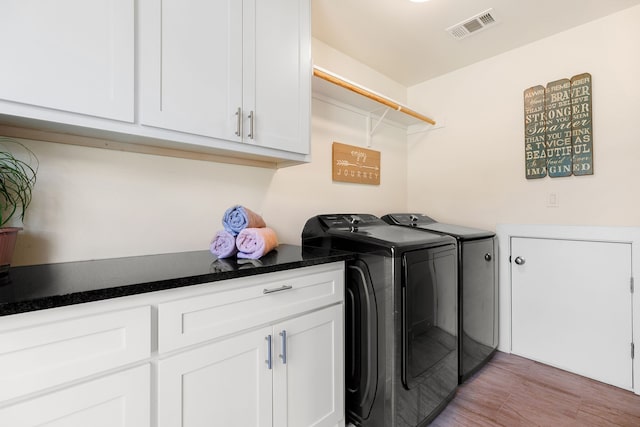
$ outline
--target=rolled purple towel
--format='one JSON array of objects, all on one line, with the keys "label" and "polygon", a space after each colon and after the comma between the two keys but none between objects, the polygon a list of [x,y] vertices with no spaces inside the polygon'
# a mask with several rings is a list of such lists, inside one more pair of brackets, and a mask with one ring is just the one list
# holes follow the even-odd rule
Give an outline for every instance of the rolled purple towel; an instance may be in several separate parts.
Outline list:
[{"label": "rolled purple towel", "polygon": [[240,205],[235,205],[225,211],[222,221],[222,224],[225,230],[226,230],[235,236],[241,231],[246,228],[256,228],[265,227],[266,225],[262,217],[249,209]]},{"label": "rolled purple towel", "polygon": [[215,255],[219,258],[227,258],[232,256],[237,253],[236,241],[236,237],[229,232],[225,230],[219,230],[215,235],[211,241],[210,245],[210,249],[211,253]]},{"label": "rolled purple towel", "polygon": [[275,231],[267,227],[263,227],[261,228],[246,228],[239,233],[236,239],[236,245],[238,249],[237,257],[247,259],[258,259],[278,246],[278,241]]}]

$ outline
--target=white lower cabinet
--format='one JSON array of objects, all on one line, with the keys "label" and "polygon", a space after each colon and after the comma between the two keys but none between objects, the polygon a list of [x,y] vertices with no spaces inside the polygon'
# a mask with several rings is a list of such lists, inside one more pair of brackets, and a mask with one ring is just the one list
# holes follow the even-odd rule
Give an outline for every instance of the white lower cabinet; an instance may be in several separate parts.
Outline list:
[{"label": "white lower cabinet", "polygon": [[149,391],[150,375],[150,365],[146,364],[141,366],[34,398],[0,409],[0,425],[9,427],[34,427],[38,426],[57,427],[144,427],[150,425],[150,395]]},{"label": "white lower cabinet", "polygon": [[118,298],[0,317],[0,427],[46,426],[51,427],[197,427],[203,426],[246,427],[325,427],[344,426],[344,313],[344,262],[337,262]]},{"label": "white lower cabinet", "polygon": [[68,306],[55,314],[44,311],[0,318],[0,402],[14,398],[18,398],[51,387],[59,386],[135,362],[141,362],[150,357],[151,337],[151,307],[145,306],[92,314],[79,314],[75,309],[81,306]]},{"label": "white lower cabinet", "polygon": [[632,247],[630,243],[541,238],[512,237],[510,243],[513,262],[511,270],[512,322],[512,353],[519,355],[616,386],[629,390],[633,390],[633,355],[632,351],[633,333],[633,295],[630,283],[632,276]]},{"label": "white lower cabinet", "polygon": [[269,427],[338,426],[344,420],[343,366],[343,315],[341,303],[269,326],[250,331],[158,361],[158,427],[201,427],[215,425],[230,427]]},{"label": "white lower cabinet", "polygon": [[[289,426],[287,427],[308,426],[322,427],[339,425],[344,420],[344,367],[343,320],[342,305],[338,305],[282,322],[274,327],[277,346],[274,350],[277,356],[274,363],[274,427]],[[284,345],[281,333],[286,332],[286,340]],[[286,355],[286,363],[283,363],[281,355]]]},{"label": "white lower cabinet", "polygon": [[158,366],[158,427],[181,426],[186,427],[209,426],[213,424],[223,426],[270,426],[272,418],[272,376],[265,363],[268,343],[266,337],[272,333],[272,328],[268,327],[249,332],[159,361]]}]

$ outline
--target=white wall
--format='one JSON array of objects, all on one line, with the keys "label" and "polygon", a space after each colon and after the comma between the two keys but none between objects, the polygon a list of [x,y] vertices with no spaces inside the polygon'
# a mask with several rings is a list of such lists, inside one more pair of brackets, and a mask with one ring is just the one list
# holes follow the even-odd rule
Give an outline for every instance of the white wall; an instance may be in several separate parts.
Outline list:
[{"label": "white wall", "polygon": [[373,136],[371,149],[381,152],[381,177],[379,186],[332,182],[331,164],[332,158],[331,144],[337,142],[359,146],[366,146],[366,125],[365,116],[314,99],[312,119],[312,163],[278,170],[271,181],[263,206],[265,218],[276,218],[280,225],[278,231],[279,236],[290,243],[300,244],[300,233],[307,218],[320,213],[368,213],[380,215],[403,208],[407,205],[406,164],[407,149],[406,142],[406,130],[382,123]]},{"label": "white wall", "polygon": [[[121,152],[36,141],[27,142],[40,158],[41,168],[32,206],[27,213],[25,229],[20,235],[13,265],[46,263],[206,249],[225,209],[239,202],[261,213],[283,242],[297,244],[304,221],[315,213],[345,211],[379,214],[405,209],[424,212],[442,220],[491,229],[498,223],[549,223],[583,225],[639,225],[640,204],[634,196],[634,184],[640,181],[640,170],[635,166],[640,153],[635,130],[640,96],[640,56],[634,54],[640,35],[640,7],[636,7],[409,88],[407,98],[412,108],[444,121],[445,127],[407,137],[403,130],[383,123],[374,136],[372,149],[382,152],[382,178],[380,187],[331,182],[331,142],[365,145],[365,117],[315,99],[313,103],[311,164],[275,170]],[[524,179],[523,90],[531,86],[588,71],[593,76],[594,176],[531,180]],[[314,40],[314,62],[403,102],[402,86]],[[560,207],[546,207],[548,194],[557,193]]]},{"label": "white wall", "polygon": [[399,103],[406,103],[407,93],[407,88],[399,83],[394,81],[377,71],[363,64],[316,39],[312,39],[312,44],[313,64],[325,68],[342,77],[355,82],[361,85],[396,101]]},{"label": "white wall", "polygon": [[273,171],[266,169],[239,167],[229,165],[43,142],[30,142],[30,146],[40,160],[40,168],[31,206],[27,212],[24,229],[19,236],[13,265],[105,258],[188,250],[207,247],[208,241],[219,224],[223,207],[240,202],[252,206],[261,207]]},{"label": "white wall", "polygon": [[[640,91],[640,55],[635,54],[640,36],[640,5],[431,80],[408,89],[408,103],[417,110],[445,119],[445,127],[409,137],[408,164],[409,210],[425,212],[440,220],[495,230],[496,223],[520,223],[625,226],[640,225],[640,201],[634,188],[640,181],[638,130]],[[526,180],[524,158],[523,91],[529,87],[572,76],[584,72],[592,73],[593,91],[594,176]],[[546,207],[550,193],[558,195],[559,207]]]},{"label": "white wall", "polygon": [[[408,210],[428,213],[439,220],[494,230],[500,223],[500,350],[511,352],[511,288],[509,256],[509,235],[534,235],[559,238],[628,241],[636,242],[640,220],[640,200],[635,189],[640,181],[640,148],[637,125],[640,114],[640,55],[635,54],[640,36],[640,5],[417,85],[408,89],[408,105],[445,121],[445,127],[421,134],[410,135],[408,145]],[[526,180],[525,172],[523,91],[529,87],[576,75],[584,72],[591,73],[593,93],[594,175],[590,176]],[[558,195],[559,207],[547,207],[549,194]],[[633,297],[633,309],[636,314],[640,305],[635,293]],[[633,257],[633,270],[637,272],[638,256]],[[639,384],[638,367],[636,363],[634,381]],[[521,226],[503,224],[536,224]],[[634,331],[638,330],[636,315]]]},{"label": "white wall", "polygon": [[[374,135],[371,149],[381,151],[382,174],[380,186],[334,183],[331,179],[331,144],[335,141],[355,145],[365,145],[365,117],[315,99],[312,106],[312,163],[276,170],[140,154],[37,141],[24,141],[40,159],[40,169],[31,207],[27,212],[24,229],[19,235],[13,266],[209,249],[209,240],[220,227],[223,211],[234,204],[242,204],[262,214],[267,224],[276,230],[281,243],[300,244],[300,233],[307,218],[318,213],[351,212],[380,214],[405,208],[407,202],[406,181],[406,138],[404,130],[383,123]],[[331,70],[332,60],[349,65],[352,80],[359,76],[381,92],[398,86],[364,66],[333,52],[330,58],[324,58],[323,66]]]}]

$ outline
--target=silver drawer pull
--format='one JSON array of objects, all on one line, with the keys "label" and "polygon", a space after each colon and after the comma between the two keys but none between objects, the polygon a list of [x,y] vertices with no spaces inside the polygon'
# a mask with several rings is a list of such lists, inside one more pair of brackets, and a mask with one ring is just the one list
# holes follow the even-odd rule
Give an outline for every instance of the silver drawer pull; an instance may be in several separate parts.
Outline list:
[{"label": "silver drawer pull", "polygon": [[293,288],[293,286],[289,285],[282,285],[281,287],[272,289],[266,289],[266,287],[263,291],[264,294],[268,294],[282,291],[289,290]]},{"label": "silver drawer pull", "polygon": [[282,362],[282,364],[286,364],[287,362],[287,335],[286,330],[282,330],[279,334],[282,337],[281,342],[281,353],[279,356]]},{"label": "silver drawer pull", "polygon": [[251,110],[249,116],[250,124],[250,128],[248,136],[250,139],[254,139],[254,122],[255,118],[253,110],[252,112]]},{"label": "silver drawer pull", "polygon": [[242,118],[242,110],[239,106],[235,114],[236,116],[236,128],[235,135],[237,136],[241,136]]},{"label": "silver drawer pull", "polygon": [[268,335],[265,339],[267,342],[267,358],[265,361],[266,365],[267,363],[267,367],[270,371],[272,368],[272,335]]}]

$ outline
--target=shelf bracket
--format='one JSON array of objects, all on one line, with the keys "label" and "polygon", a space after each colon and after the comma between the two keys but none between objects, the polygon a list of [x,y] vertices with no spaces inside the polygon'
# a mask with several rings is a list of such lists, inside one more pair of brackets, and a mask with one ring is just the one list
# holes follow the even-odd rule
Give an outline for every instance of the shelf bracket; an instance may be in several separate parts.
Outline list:
[{"label": "shelf bracket", "polygon": [[[384,119],[388,112],[389,112],[390,108],[386,108],[384,112],[380,117],[375,125],[370,131],[370,134],[373,135],[378,127]],[[369,120],[371,120],[371,114],[369,114]]]},{"label": "shelf bracket", "polygon": [[367,147],[371,147],[371,140],[373,135],[378,127],[382,122],[387,114],[391,108],[386,108],[383,114],[377,119],[376,123],[372,126],[372,114],[373,113],[369,112],[366,119],[366,129]]}]

